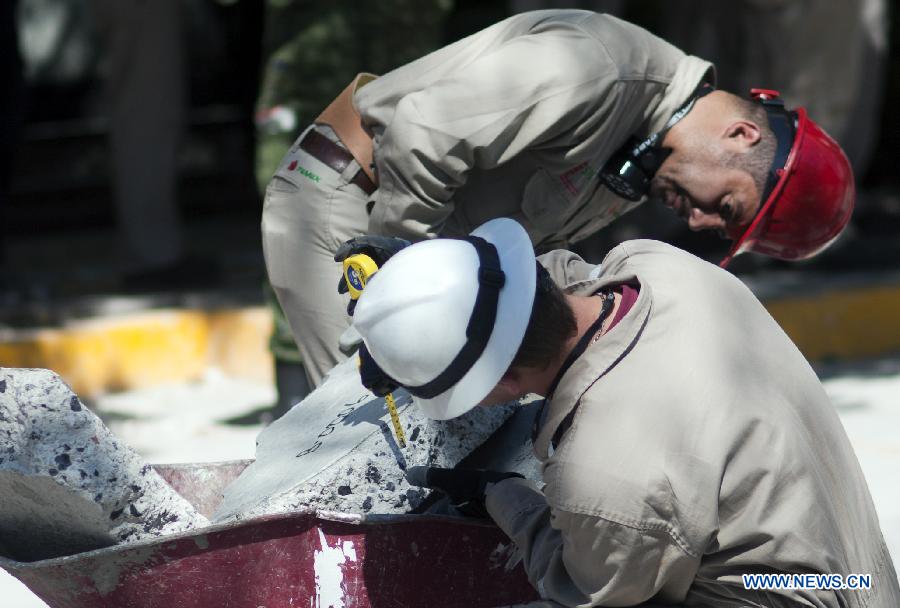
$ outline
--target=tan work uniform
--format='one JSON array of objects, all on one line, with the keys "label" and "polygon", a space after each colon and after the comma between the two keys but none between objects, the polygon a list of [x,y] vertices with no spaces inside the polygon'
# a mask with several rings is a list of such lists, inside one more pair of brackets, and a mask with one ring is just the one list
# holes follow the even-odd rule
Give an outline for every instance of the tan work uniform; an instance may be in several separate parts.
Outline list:
[{"label": "tan work uniform", "polygon": [[[370,199],[351,180],[360,167],[353,161],[339,175],[302,150],[297,139],[267,189],[263,218],[264,247],[270,280],[285,311],[312,381],[317,384],[325,372],[343,358],[337,347],[338,337],[349,324],[344,309],[347,301],[334,292],[340,269],[332,260],[333,252],[343,241],[364,233],[399,236],[417,240],[438,235],[463,235],[489,219],[506,216],[522,222],[536,246],[564,245],[587,237],[636,205],[612,195],[597,179],[597,172],[630,135],[645,136],[660,130],[704,78],[712,78],[712,65],[681,51],[644,30],[610,16],[575,10],[551,10],[519,14],[380,77],[356,91],[354,102],[373,139],[378,188]],[[336,136],[326,127],[312,127],[334,140]]]},{"label": "tan work uniform", "polygon": [[[534,448],[543,465],[543,493],[524,480],[505,480],[489,488],[486,505],[491,515],[522,551],[528,576],[544,597],[566,606],[633,606],[647,601],[709,607],[751,607],[892,608],[900,605],[898,582],[863,474],[838,417],[813,369],[752,293],[734,276],[685,252],[655,241],[628,241],[609,252],[596,279],[580,280],[593,268],[569,252],[553,252],[542,259],[556,279],[572,294],[588,296],[609,285],[627,282],[640,284],[639,298],[624,318],[585,351],[564,375],[547,405]],[[743,573],[799,573],[872,574],[872,589],[865,591],[752,591],[743,588]],[[553,450],[551,439],[572,411],[574,416]]]}]

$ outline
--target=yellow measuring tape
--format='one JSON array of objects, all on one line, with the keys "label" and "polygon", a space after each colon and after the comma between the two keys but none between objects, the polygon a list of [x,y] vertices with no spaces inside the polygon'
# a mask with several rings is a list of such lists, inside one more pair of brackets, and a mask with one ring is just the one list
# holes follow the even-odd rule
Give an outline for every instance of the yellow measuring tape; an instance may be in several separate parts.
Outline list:
[{"label": "yellow measuring tape", "polygon": [[396,406],[392,393],[388,393],[385,398],[385,401],[389,412],[396,437],[400,447],[405,447],[406,445],[405,435],[402,428]]},{"label": "yellow measuring tape", "polygon": [[[351,299],[355,300],[359,298],[369,278],[378,270],[378,266],[372,258],[364,254],[357,254],[347,257],[343,262],[343,271]],[[396,438],[400,447],[406,447],[405,437],[392,393],[388,393],[385,397],[385,402],[387,406]]]}]

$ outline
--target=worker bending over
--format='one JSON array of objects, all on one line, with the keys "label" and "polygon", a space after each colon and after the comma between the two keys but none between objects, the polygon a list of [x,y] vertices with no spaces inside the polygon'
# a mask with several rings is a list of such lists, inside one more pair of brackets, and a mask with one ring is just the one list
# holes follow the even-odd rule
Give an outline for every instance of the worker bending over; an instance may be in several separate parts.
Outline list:
[{"label": "worker bending over", "polygon": [[840,147],[810,120],[802,108],[787,112],[773,91],[755,90],[749,98],[715,90],[713,65],[680,50],[640,28],[610,16],[576,10],[547,10],[516,15],[378,78],[362,74],[295,140],[267,188],[261,225],[268,275],[287,317],[313,386],[343,357],[338,340],[349,324],[345,299],[333,291],[335,250],[349,238],[365,234],[419,240],[436,236],[463,236],[488,219],[511,216],[525,227],[534,246],[544,251],[586,238],[652,196],[674,209],[694,229],[713,229],[734,240],[731,255],[750,250],[789,260],[811,257],[833,241],[849,219],[854,201],[853,173]]},{"label": "worker bending over", "polygon": [[[900,605],[898,582],[861,469],[842,426],[818,378],[800,352],[747,287],[726,271],[666,244],[644,240],[625,242],[611,251],[600,266],[589,265],[570,252],[554,251],[535,261],[527,232],[514,220],[503,218],[488,222],[463,239],[437,239],[412,245],[393,255],[369,281],[356,306],[353,322],[363,339],[361,372],[364,383],[380,394],[403,386],[426,415],[439,420],[458,416],[475,406],[502,403],[533,393],[546,398],[534,432],[534,452],[542,462],[543,490],[513,474],[437,469],[411,470],[409,480],[442,489],[458,504],[483,504],[488,514],[519,547],[528,576],[543,597],[566,606],[633,606],[646,602],[711,607],[895,608]],[[859,590],[744,588],[743,573],[871,574],[871,588]]]}]

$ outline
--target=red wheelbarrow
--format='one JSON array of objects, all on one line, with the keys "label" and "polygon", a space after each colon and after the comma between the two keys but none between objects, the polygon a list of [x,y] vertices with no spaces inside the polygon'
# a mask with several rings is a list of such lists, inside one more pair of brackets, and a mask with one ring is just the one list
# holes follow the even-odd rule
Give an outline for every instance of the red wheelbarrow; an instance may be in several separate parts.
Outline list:
[{"label": "red wheelbarrow", "polygon": [[[363,516],[298,511],[284,514],[261,516],[161,538],[34,562],[19,562],[0,557],[0,564],[53,608],[334,608],[429,607],[434,608],[503,606],[539,599],[515,556],[510,540],[494,525],[455,518],[423,515]],[[157,471],[200,511],[209,517],[218,504],[222,489],[250,463],[249,461],[156,466]]]}]

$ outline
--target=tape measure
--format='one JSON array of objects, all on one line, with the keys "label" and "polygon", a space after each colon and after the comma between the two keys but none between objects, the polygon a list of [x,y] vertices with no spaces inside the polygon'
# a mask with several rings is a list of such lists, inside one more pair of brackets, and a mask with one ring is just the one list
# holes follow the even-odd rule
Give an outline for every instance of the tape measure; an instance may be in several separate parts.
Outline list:
[{"label": "tape measure", "polygon": [[[378,270],[378,265],[370,256],[363,254],[356,254],[343,259],[343,271],[351,300],[357,300],[361,294],[367,282]],[[385,397],[385,402],[388,409],[395,435],[400,447],[406,447],[405,435],[403,431],[394,399],[392,394],[388,393]]]},{"label": "tape measure", "polygon": [[397,441],[401,448],[406,447],[405,435],[400,421],[396,405],[392,393],[388,393],[385,398],[386,403],[394,430]]},{"label": "tape measure", "polygon": [[369,278],[378,271],[378,266],[372,258],[364,254],[355,254],[344,259],[343,264],[343,271],[351,299],[357,300],[361,294]]}]

